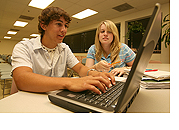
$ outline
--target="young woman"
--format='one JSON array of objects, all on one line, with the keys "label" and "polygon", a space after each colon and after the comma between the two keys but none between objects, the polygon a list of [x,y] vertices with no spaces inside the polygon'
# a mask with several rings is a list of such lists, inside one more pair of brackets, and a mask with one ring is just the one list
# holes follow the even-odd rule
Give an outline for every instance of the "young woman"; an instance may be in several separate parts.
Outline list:
[{"label": "young woman", "polygon": [[[113,74],[104,73],[100,73],[96,71],[91,70],[87,67],[81,64],[73,54],[70,49],[66,44],[62,42],[67,32],[67,29],[71,20],[70,16],[63,10],[57,7],[49,7],[44,9],[39,17],[39,21],[38,28],[42,36],[35,38],[28,41],[22,41],[17,44],[14,48],[12,56],[12,70],[14,79],[18,89],[20,90],[32,92],[46,92],[61,89],[67,89],[71,91],[77,92],[85,90],[91,90],[99,94],[101,93],[96,87],[100,88],[104,93],[107,87],[112,87],[111,83],[108,78],[112,79],[112,84],[115,84],[115,80]],[[83,78],[67,78],[67,67],[71,68]],[[85,76],[89,74],[91,76]]]},{"label": "young woman", "polygon": [[[118,30],[116,26],[113,22],[109,20],[105,20],[100,23],[97,29],[95,39],[95,44],[90,47],[88,51],[86,63],[85,67],[86,66],[95,69],[99,71],[109,72],[115,75],[121,76],[124,72],[124,70],[126,67],[127,66],[131,67],[133,63],[135,58],[135,54],[126,44],[122,43],[119,42],[119,35]],[[114,66],[113,64],[114,62]]]}]

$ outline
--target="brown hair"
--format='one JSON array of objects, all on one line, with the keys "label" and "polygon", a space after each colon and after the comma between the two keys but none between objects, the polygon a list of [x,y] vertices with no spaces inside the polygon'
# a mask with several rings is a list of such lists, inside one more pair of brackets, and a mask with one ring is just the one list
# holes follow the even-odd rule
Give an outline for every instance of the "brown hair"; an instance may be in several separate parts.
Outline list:
[{"label": "brown hair", "polygon": [[116,26],[113,22],[109,20],[104,20],[106,21],[102,21],[99,25],[96,31],[95,42],[95,48],[96,52],[95,56],[98,62],[101,60],[102,54],[103,54],[104,56],[105,52],[103,49],[99,40],[99,36],[101,25],[104,24],[108,30],[112,32],[113,36],[113,40],[110,46],[110,50],[111,56],[110,55],[111,61],[111,63],[116,61],[120,60],[119,55],[121,44],[119,41],[119,35],[118,30]]},{"label": "brown hair", "polygon": [[67,12],[66,12],[62,9],[58,7],[49,7],[45,8],[44,10],[42,10],[41,14],[38,18],[39,23],[38,24],[38,28],[39,34],[40,32],[42,36],[44,35],[45,31],[41,28],[40,23],[42,23],[46,25],[47,25],[51,22],[50,21],[54,20],[58,20],[60,17],[64,17],[65,20],[69,23],[70,23],[72,19],[71,18]]}]

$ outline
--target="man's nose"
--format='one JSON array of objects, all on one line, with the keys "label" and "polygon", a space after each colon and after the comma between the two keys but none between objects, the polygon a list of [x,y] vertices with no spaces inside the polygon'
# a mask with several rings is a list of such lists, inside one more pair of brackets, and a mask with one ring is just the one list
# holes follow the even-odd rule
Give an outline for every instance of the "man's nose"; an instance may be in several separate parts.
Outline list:
[{"label": "man's nose", "polygon": [[65,26],[63,25],[61,29],[62,32],[66,32],[66,30],[67,30]]}]

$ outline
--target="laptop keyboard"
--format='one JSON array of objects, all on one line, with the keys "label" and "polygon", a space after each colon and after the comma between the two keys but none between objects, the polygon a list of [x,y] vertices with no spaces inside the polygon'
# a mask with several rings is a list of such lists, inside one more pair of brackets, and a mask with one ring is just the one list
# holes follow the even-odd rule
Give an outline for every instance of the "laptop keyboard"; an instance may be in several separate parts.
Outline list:
[{"label": "laptop keyboard", "polygon": [[103,107],[107,107],[111,105],[120,95],[122,91],[124,84],[124,82],[116,82],[116,85],[114,85],[106,90],[106,92],[101,94],[101,95],[95,93],[91,91],[86,91],[83,93],[75,97],[77,99],[75,100],[80,100],[93,104],[99,105]]}]

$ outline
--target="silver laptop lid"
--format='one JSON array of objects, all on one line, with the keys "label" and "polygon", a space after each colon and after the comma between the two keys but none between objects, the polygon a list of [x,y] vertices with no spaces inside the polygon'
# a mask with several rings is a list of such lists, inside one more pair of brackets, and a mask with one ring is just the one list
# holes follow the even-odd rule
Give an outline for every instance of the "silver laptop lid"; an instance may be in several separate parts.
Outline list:
[{"label": "silver laptop lid", "polygon": [[161,31],[161,17],[160,4],[158,3],[156,3],[154,10],[148,24],[144,35],[142,39],[139,47],[139,51],[137,53],[136,58],[134,62],[124,87],[120,97],[118,100],[117,106],[115,108],[115,112],[120,112],[122,111],[122,107],[125,106],[131,97],[140,86],[140,82],[150,59],[154,49],[158,41]]}]

